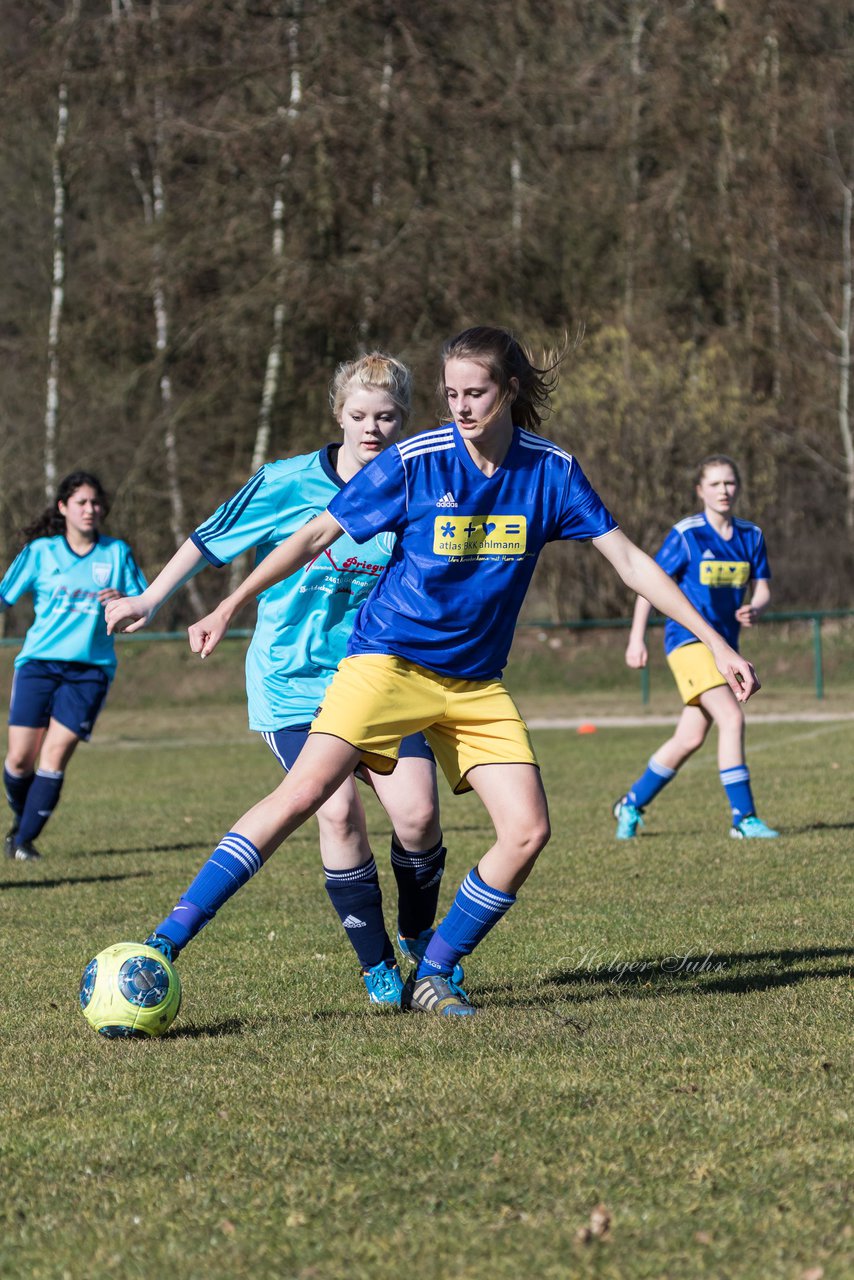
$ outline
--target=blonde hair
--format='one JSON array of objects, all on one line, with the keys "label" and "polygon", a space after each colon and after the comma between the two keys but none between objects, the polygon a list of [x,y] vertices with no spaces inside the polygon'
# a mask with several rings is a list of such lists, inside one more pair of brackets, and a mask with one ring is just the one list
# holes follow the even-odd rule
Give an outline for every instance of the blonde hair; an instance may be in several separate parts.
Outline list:
[{"label": "blonde hair", "polygon": [[330,384],[329,399],[334,417],[339,420],[347,397],[355,389],[377,390],[386,391],[400,411],[405,425],[411,410],[412,388],[412,374],[408,367],[399,360],[381,351],[373,351],[354,360],[342,362],[337,368]]}]

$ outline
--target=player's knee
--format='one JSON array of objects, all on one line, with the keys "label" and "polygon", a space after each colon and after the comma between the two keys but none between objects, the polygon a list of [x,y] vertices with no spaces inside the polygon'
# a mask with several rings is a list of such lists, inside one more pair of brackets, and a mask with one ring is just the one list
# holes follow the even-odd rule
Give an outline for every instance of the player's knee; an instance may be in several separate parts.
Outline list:
[{"label": "player's knee", "polygon": [[704,725],[687,731],[679,738],[678,744],[686,754],[692,754],[701,748],[705,741],[708,731],[708,727]]},{"label": "player's knee", "polygon": [[17,775],[23,775],[31,772],[34,765],[35,757],[23,751],[15,751],[10,745],[5,761],[5,765],[12,774]]},{"label": "player's knee", "polygon": [[[287,789],[284,796],[288,810],[292,816],[304,820],[316,813],[328,800],[330,788],[315,778],[307,777],[291,784]],[[286,782],[292,781],[290,775]]]},{"label": "player's knee", "polygon": [[744,712],[734,698],[718,709],[716,720],[719,731],[735,734],[742,732],[744,724]]},{"label": "player's knee", "polygon": [[526,863],[533,862],[549,841],[551,834],[550,822],[547,814],[541,814],[518,830],[516,834],[516,843],[522,860]]},{"label": "player's knee", "polygon": [[394,830],[398,840],[405,849],[423,849],[435,843],[440,837],[439,819],[436,805],[428,798],[420,798],[414,797],[404,813],[395,813],[392,818]]}]

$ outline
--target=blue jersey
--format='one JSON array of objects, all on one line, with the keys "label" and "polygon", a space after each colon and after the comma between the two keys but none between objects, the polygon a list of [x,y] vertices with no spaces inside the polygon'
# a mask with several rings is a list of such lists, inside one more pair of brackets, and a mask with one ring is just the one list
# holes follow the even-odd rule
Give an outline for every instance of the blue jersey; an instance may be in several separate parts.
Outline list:
[{"label": "blue jersey", "polygon": [[617,527],[574,459],[556,445],[531,432],[516,428],[505,460],[492,476],[485,476],[473,462],[454,424],[448,424],[389,448],[359,473],[328,507],[331,515],[359,543],[385,529],[398,537],[390,563],[377,589],[358,614],[347,653],[391,653],[446,676],[475,680],[498,679],[506,662],[516,621],[541,549],[551,540],[596,538]]},{"label": "blue jersey", "polygon": [[114,640],[107,632],[103,606],[98,599],[99,592],[111,587],[124,596],[139,595],[147,585],[128,545],[123,541],[100,534],[90,551],[83,555],[73,552],[64,535],[38,538],[27,544],[14,561],[0,584],[0,601],[7,606],[13,605],[23,594],[32,593],[35,616],[15,661],[16,668],[31,659],[80,662],[105,668],[112,676],[116,666]]},{"label": "blue jersey", "polygon": [[[748,583],[771,577],[763,534],[756,524],[733,518],[731,539],[726,540],[713,528],[704,513],[682,519],[672,527],[655,558],[660,567],[677,582],[683,592],[706,621],[725,638],[733,648],[737,649],[740,627],[734,613],[742,604]],[[669,618],[665,625],[664,643],[666,654],[685,644],[696,642],[696,638],[687,628]]]},{"label": "blue jersey", "polygon": [[[298,572],[259,595],[256,627],[245,661],[250,728],[271,733],[283,727],[313,720],[327,686],[345,653],[356,610],[372,591],[391,554],[393,537],[381,534],[364,547],[345,537]],[[254,547],[258,564],[277,546],[323,510],[345,485],[336,473],[329,454],[338,446],[328,446],[318,452],[266,464],[190,536],[195,545],[213,565],[221,566]]]}]

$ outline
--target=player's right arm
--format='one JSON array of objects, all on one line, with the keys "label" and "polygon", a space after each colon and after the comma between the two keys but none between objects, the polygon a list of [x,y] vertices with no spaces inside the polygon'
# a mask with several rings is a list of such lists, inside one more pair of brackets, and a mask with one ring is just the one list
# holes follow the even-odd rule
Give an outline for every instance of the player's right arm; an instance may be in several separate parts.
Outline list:
[{"label": "player's right arm", "polygon": [[236,589],[217,606],[211,613],[188,628],[190,648],[202,658],[207,657],[215,648],[226,632],[234,614],[254,597],[275,584],[287,578],[321,554],[343,534],[343,529],[328,511],[324,511],[294,533],[271,552]]},{"label": "player's right arm", "polygon": [[637,669],[646,667],[648,660],[648,652],[645,640],[646,630],[652,607],[649,602],[643,596],[636,596],[631,627],[625,654],[625,661],[630,668]]},{"label": "player's right arm", "polygon": [[140,595],[110,600],[104,607],[108,634],[116,632],[135,632],[146,626],[165,601],[204,567],[207,561],[191,539],[187,539],[153,581]]}]

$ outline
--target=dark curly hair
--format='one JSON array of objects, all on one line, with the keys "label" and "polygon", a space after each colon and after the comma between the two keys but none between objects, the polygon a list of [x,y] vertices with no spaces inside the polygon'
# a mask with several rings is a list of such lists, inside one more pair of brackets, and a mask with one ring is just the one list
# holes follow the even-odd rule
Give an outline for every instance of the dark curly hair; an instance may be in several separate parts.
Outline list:
[{"label": "dark curly hair", "polygon": [[66,504],[75,492],[86,484],[94,489],[105,516],[109,510],[109,498],[99,479],[94,474],[81,470],[66,475],[60,482],[54,502],[48,507],[32,522],[20,530],[24,545],[38,538],[60,535],[66,532],[66,519],[59,510],[59,502]]}]

